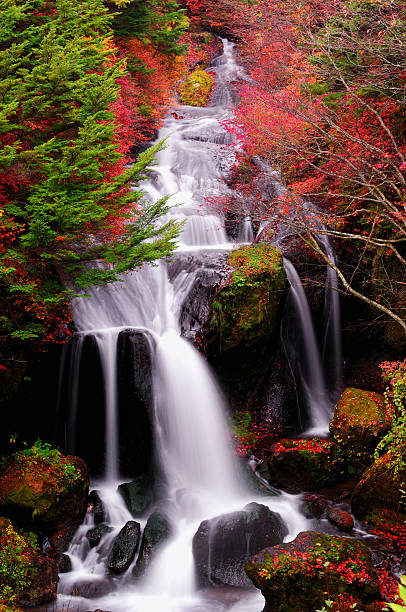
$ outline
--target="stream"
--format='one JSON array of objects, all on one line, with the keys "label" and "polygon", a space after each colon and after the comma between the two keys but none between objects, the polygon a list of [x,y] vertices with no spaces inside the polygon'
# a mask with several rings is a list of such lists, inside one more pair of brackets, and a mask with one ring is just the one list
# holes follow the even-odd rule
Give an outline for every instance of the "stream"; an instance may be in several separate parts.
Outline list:
[{"label": "stream", "polygon": [[[234,454],[228,430],[227,406],[214,376],[205,360],[187,339],[181,336],[180,315],[182,305],[194,284],[197,272],[204,264],[204,253],[224,253],[241,244],[252,240],[253,234],[249,217],[242,222],[239,243],[230,242],[225,232],[223,220],[204,208],[204,198],[213,193],[227,193],[225,177],[235,158],[230,136],[218,122],[229,116],[237,100],[234,83],[246,78],[234,54],[234,44],[223,39],[223,53],[214,60],[210,69],[216,75],[216,88],[208,108],[180,107],[175,117],[169,114],[157,138],[167,138],[167,146],[158,155],[151,177],[141,185],[146,195],[151,201],[171,193],[170,202],[177,205],[168,215],[186,221],[178,249],[173,258],[191,255],[199,264],[170,276],[167,263],[163,261],[156,266],[147,265],[123,277],[123,282],[89,289],[90,298],[77,298],[73,305],[73,316],[78,331],[69,364],[69,420],[66,432],[67,446],[75,453],[78,400],[78,374],[84,339],[90,334],[97,342],[104,384],[106,430],[104,477],[91,485],[99,491],[107,512],[106,522],[112,529],[95,548],[90,548],[85,533],[95,525],[90,513],[75,535],[67,552],[73,570],[60,576],[58,606],[83,612],[96,609],[120,612],[261,612],[264,602],[259,590],[230,587],[200,588],[196,584],[192,551],[192,539],[202,521],[226,513],[239,510],[252,501],[264,504],[282,517],[287,529],[286,541],[292,540],[299,532],[309,528],[309,522],[299,511],[300,497],[283,493],[273,496],[256,495],[248,485],[239,461]],[[124,524],[134,519],[116,488],[124,479],[120,476],[119,451],[117,348],[119,333],[129,330],[139,330],[151,347],[153,387],[155,466],[161,481],[160,495],[152,509],[165,511],[170,520],[172,534],[142,577],[134,581],[133,570],[136,558],[124,573],[111,577],[105,564],[113,541]],[[305,342],[304,386],[310,399],[311,433],[327,434],[332,408],[323,376],[323,356],[318,348],[309,310],[299,278],[292,264],[286,260],[285,265]],[[338,301],[328,305],[326,343],[331,336],[337,372],[341,357],[336,337]],[[135,518],[144,529],[147,517],[144,513]],[[81,586],[93,584],[91,596]],[[330,287],[336,281],[329,274]]]}]

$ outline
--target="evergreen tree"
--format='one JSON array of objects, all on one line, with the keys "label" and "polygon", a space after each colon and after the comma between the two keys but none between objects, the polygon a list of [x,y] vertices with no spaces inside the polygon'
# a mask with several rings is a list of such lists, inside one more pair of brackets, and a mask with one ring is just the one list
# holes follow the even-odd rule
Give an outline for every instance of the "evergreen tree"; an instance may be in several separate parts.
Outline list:
[{"label": "evergreen tree", "polygon": [[189,23],[187,18],[185,9],[180,9],[178,3],[174,0],[150,0],[144,1],[134,0],[115,16],[114,29],[119,36],[128,37],[135,37],[144,42],[152,44],[161,52],[171,56],[181,55],[185,50],[185,45],[179,45],[178,40],[186,31]]},{"label": "evergreen tree", "polygon": [[[156,220],[168,210],[165,199],[153,205],[143,202],[141,191],[132,191],[153,159],[158,147],[149,148],[129,169],[125,166],[127,148],[119,139],[119,124],[113,110],[120,91],[119,81],[125,73],[125,65],[117,59],[112,41],[111,16],[101,0],[5,0],[5,7],[0,16],[0,62],[1,84],[0,135],[2,146],[0,157],[0,283],[3,311],[0,324],[13,337],[32,338],[57,329],[61,313],[76,289],[67,290],[60,280],[68,280],[72,287],[84,287],[116,280],[118,274],[171,253],[180,227],[174,221],[158,227]],[[103,269],[90,267],[85,263],[96,258],[101,259],[107,264]]]}]

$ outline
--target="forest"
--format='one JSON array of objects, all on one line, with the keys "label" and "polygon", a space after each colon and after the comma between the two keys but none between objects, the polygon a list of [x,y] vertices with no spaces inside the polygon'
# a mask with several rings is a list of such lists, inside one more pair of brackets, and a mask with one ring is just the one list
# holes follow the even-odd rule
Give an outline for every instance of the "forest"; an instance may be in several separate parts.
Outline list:
[{"label": "forest", "polygon": [[406,611],[406,6],[402,0],[14,0],[3,0],[0,15],[0,452],[0,612],[346,612]]}]

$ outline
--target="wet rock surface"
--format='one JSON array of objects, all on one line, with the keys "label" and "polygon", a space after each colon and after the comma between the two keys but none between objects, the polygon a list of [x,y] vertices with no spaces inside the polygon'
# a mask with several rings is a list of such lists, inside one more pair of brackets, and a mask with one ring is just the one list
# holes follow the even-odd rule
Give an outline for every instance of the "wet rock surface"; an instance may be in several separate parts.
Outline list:
[{"label": "wet rock surface", "polygon": [[212,584],[220,584],[241,587],[250,586],[244,571],[244,567],[249,556],[265,547],[282,542],[287,530],[280,516],[261,504],[251,502],[243,510],[220,516],[201,523],[198,530],[193,539],[193,553],[198,580],[201,586]]},{"label": "wet rock surface", "polygon": [[152,414],[153,410],[152,377],[152,364],[155,347],[155,342],[150,334],[142,330],[128,329],[119,333],[117,341],[118,408],[119,414],[119,430],[120,448],[119,453],[120,473],[135,476],[142,475],[150,470],[153,452]]},{"label": "wet rock surface", "polygon": [[120,484],[118,487],[118,491],[124,499],[128,509],[133,516],[141,515],[146,511],[152,502],[153,496],[152,485],[150,479],[147,475],[141,475],[132,482]]},{"label": "wet rock surface", "polygon": [[88,501],[90,510],[92,514],[93,518],[95,524],[103,523],[106,519],[106,516],[104,504],[100,496],[100,492],[94,489],[89,494]]},{"label": "wet rock surface", "polygon": [[133,570],[133,575],[136,579],[141,576],[149,566],[154,557],[161,547],[168,539],[172,533],[172,528],[169,520],[167,516],[160,512],[155,512],[149,517],[143,533],[139,555],[135,566]]},{"label": "wet rock surface", "polygon": [[118,534],[113,543],[111,551],[107,562],[107,566],[110,571],[115,574],[120,574],[127,570],[134,558],[139,545],[141,533],[141,527],[139,523],[135,521],[128,521]]},{"label": "wet rock surface", "polygon": [[98,546],[103,536],[112,531],[112,528],[107,525],[103,524],[98,525],[86,532],[86,537],[89,543],[90,548]]}]

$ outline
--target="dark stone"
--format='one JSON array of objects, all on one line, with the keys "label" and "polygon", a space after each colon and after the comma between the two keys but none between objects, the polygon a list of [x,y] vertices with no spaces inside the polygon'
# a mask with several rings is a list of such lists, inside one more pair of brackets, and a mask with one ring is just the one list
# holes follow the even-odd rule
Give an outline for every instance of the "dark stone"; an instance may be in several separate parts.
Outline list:
[{"label": "dark stone", "polygon": [[91,506],[91,510],[93,518],[95,524],[99,524],[105,522],[106,518],[106,515],[103,501],[102,500],[99,491],[95,490],[92,490],[89,495],[88,501]]},{"label": "dark stone", "polygon": [[104,524],[100,524],[91,529],[87,530],[86,537],[91,548],[98,546],[102,538],[105,534],[109,533],[114,529]]},{"label": "dark stone", "polygon": [[[76,410],[76,414],[69,413],[64,416],[68,425],[68,429],[64,431],[65,436],[63,441],[64,447],[82,457],[90,467],[92,475],[102,474],[104,467],[105,418],[101,418],[100,409],[105,405],[104,390],[104,380],[98,344],[96,338],[92,335],[87,335],[83,340],[80,362],[78,387],[78,398]],[[70,369],[74,367],[73,361],[69,365]],[[65,376],[70,375],[67,371]]]},{"label": "dark stone", "polygon": [[59,573],[67,573],[71,571],[72,571],[72,565],[71,560],[69,556],[63,553],[60,559],[58,569],[59,569]]},{"label": "dark stone", "polygon": [[137,516],[143,514],[151,504],[153,500],[153,492],[149,477],[146,475],[142,475],[135,479],[135,480],[128,483],[123,483],[118,486],[118,491],[122,496],[126,504],[128,509],[133,516]]},{"label": "dark stone", "polygon": [[153,512],[149,518],[143,533],[140,551],[136,564],[133,570],[133,575],[137,578],[143,574],[150,564],[156,553],[162,545],[172,535],[172,529],[168,517],[160,512]]},{"label": "dark stone", "polygon": [[119,412],[120,466],[120,473],[137,476],[148,472],[151,466],[153,450],[152,409],[153,404],[152,385],[152,361],[155,348],[155,341],[149,333],[141,330],[130,329],[120,332],[117,342],[118,408]]},{"label": "dark stone", "polygon": [[135,521],[128,521],[119,533],[115,539],[107,562],[107,566],[110,571],[115,574],[120,574],[127,570],[134,558],[139,545],[141,530],[140,524]]},{"label": "dark stone", "polygon": [[67,528],[60,530],[54,534],[49,538],[49,542],[55,552],[59,555],[67,550],[77,527],[67,527]]},{"label": "dark stone", "polygon": [[179,254],[173,257],[168,267],[169,277],[172,283],[180,273],[185,272],[195,272],[194,282],[182,305],[180,313],[180,323],[182,335],[195,340],[198,333],[209,321],[211,306],[214,296],[221,284],[229,275],[231,268],[227,262],[227,254],[222,251],[212,252],[200,253],[191,255],[187,254]]},{"label": "dark stone", "polygon": [[[256,587],[260,589],[266,600],[266,605],[263,612],[284,612],[288,610],[304,612],[312,612],[323,607],[327,597],[333,600],[339,595],[351,596],[357,603],[357,609],[362,609],[370,603],[380,598],[380,591],[376,572],[372,564],[370,552],[365,544],[359,540],[322,534],[310,531],[300,533],[293,542],[282,544],[262,550],[246,563],[246,572]],[[321,569],[315,571],[318,564]]]},{"label": "dark stone", "polygon": [[328,504],[326,499],[322,498],[315,494],[305,494],[303,497],[303,503],[301,509],[304,514],[307,518],[314,518],[319,519],[323,514],[327,508]]},{"label": "dark stone", "polygon": [[244,571],[245,564],[250,555],[254,554],[264,548],[282,542],[284,537],[288,532],[279,514],[270,511],[267,507],[257,503],[250,503],[243,510],[219,516],[201,523],[198,530],[193,539],[193,552],[198,579],[201,586],[212,584],[221,584],[240,587],[245,587],[251,585]]},{"label": "dark stone", "polygon": [[333,524],[340,530],[348,533],[351,532],[354,526],[354,522],[353,518],[349,512],[342,510],[332,508],[328,510],[327,515],[328,520]]}]

